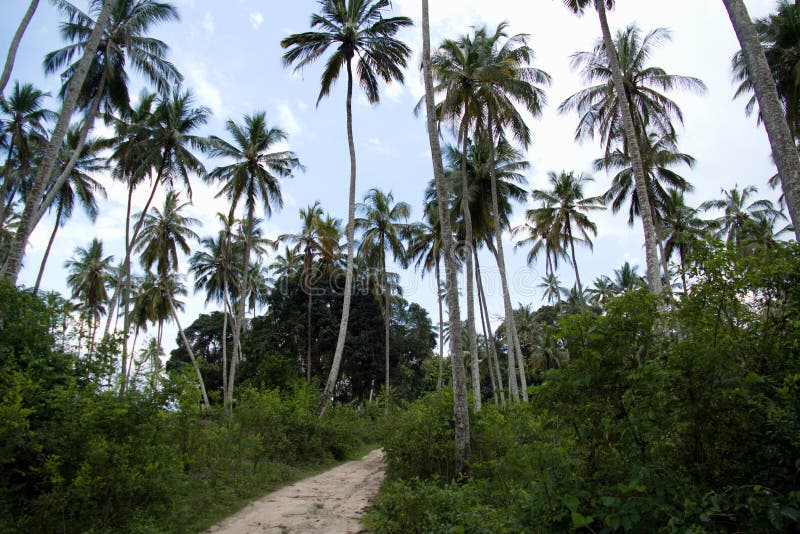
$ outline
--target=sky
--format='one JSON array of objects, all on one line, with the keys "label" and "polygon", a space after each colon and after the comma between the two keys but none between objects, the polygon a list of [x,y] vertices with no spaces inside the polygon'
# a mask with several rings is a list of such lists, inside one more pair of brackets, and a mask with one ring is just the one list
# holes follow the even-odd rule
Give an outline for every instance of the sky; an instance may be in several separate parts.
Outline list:
[{"label": "sky", "polygon": [[[296,232],[300,225],[298,210],[319,200],[326,211],[346,222],[349,163],[345,125],[345,86],[343,77],[328,97],[317,103],[321,63],[297,73],[282,66],[280,40],[290,34],[309,30],[309,18],[319,7],[315,0],[173,0],[182,20],[158,26],[152,34],[170,46],[169,58],[184,75],[184,87],[193,90],[198,103],[209,107],[214,114],[199,134],[226,137],[225,121],[241,122],[243,115],[265,110],[269,121],[289,133],[285,147],[296,153],[306,169],[281,184],[285,205],[263,224],[267,237]],[[670,93],[683,111],[685,123],[679,130],[679,149],[697,158],[695,167],[682,173],[696,188],[686,199],[693,205],[720,196],[720,189],[754,184],[763,198],[777,199],[777,193],[769,189],[766,181],[775,172],[765,131],[744,113],[745,100],[734,101],[729,62],[738,45],[721,0],[620,0],[608,18],[613,32],[635,22],[644,31],[665,26],[673,38],[655,51],[649,64],[662,67],[669,73],[700,77],[709,88],[705,95]],[[575,171],[594,175],[587,194],[601,194],[609,187],[609,175],[591,172],[593,160],[601,155],[599,141],[573,142],[577,114],[558,114],[557,107],[563,100],[584,86],[579,74],[570,68],[570,54],[593,48],[601,32],[593,10],[577,18],[558,0],[430,0],[432,45],[467,33],[471,27],[509,22],[509,33],[526,33],[536,55],[533,65],[550,73],[553,82],[546,92],[548,103],[541,117],[530,121],[533,139],[526,156],[531,165],[526,189],[545,188],[548,171]],[[358,163],[357,201],[371,188],[379,188],[412,205],[412,220],[420,219],[424,189],[433,175],[424,116],[415,117],[412,110],[423,94],[420,71],[421,11],[419,0],[394,0],[392,13],[411,17],[416,25],[398,36],[414,50],[402,83],[381,87],[381,103],[371,106],[357,89],[354,99],[354,132]],[[64,265],[77,247],[86,247],[94,236],[103,240],[106,253],[123,258],[126,189],[106,175],[100,177],[109,194],[95,223],[79,213],[58,233],[41,287],[68,295]],[[584,285],[629,261],[645,271],[641,223],[628,227],[626,208],[618,214],[603,212],[592,215],[599,228],[593,250],[578,248],[577,257]],[[43,75],[42,60],[46,53],[65,45],[59,34],[59,15],[51,3],[42,1],[22,41],[12,77],[57,94],[59,77]],[[544,273],[543,260],[527,266],[527,249],[514,250],[514,239],[508,234],[504,240],[513,304],[543,305],[538,285]],[[217,233],[216,212],[227,211],[227,200],[215,197],[218,188],[193,178],[193,204],[186,214],[201,219],[200,237]],[[435,283],[431,278],[395,265],[407,299],[424,305],[435,322],[438,318]],[[54,220],[46,216],[32,235],[18,283],[33,286]],[[484,252],[480,258],[492,321],[498,325],[503,307],[499,278],[491,256]],[[0,51],[3,55],[29,1],[25,0],[1,0],[0,5]],[[186,327],[199,315],[217,308],[204,304],[205,294],[192,294],[193,279],[186,277],[189,292],[180,322]],[[763,17],[775,6],[775,0],[746,0],[752,17]],[[167,354],[175,346],[176,328],[170,324],[165,330],[164,343]],[[571,268],[563,263],[558,274],[564,286],[573,285]],[[529,205],[516,205],[512,225],[520,224]],[[134,211],[143,209],[147,194],[144,189],[136,192]],[[131,75],[132,96],[144,86],[137,75]],[[188,273],[188,258],[183,257],[180,271]],[[162,189],[153,204],[159,207],[165,195]],[[205,160],[209,170],[223,162]],[[83,9],[87,0],[74,0]],[[57,110],[55,99],[48,106]]]}]

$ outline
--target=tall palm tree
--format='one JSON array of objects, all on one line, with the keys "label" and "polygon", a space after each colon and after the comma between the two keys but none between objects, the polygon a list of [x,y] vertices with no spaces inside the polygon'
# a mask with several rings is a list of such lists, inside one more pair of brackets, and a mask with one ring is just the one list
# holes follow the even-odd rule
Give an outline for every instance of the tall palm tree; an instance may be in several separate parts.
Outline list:
[{"label": "tall palm tree", "polygon": [[712,210],[723,210],[722,215],[711,223],[717,229],[717,237],[724,239],[738,249],[742,246],[749,225],[753,223],[758,217],[765,217],[773,221],[781,215],[774,207],[771,201],[764,199],[749,201],[758,191],[757,187],[752,185],[739,189],[738,185],[728,190],[723,188],[720,193],[724,196],[720,199],[715,199],[704,202],[700,205],[700,209],[705,211]]},{"label": "tall palm tree", "polygon": [[[168,48],[165,43],[147,35],[156,24],[179,20],[177,11],[170,3],[153,0],[118,0],[113,11],[107,28],[102,37],[97,55],[83,84],[78,104],[86,113],[76,149],[56,180],[56,186],[65,180],[74,165],[103,102],[107,111],[112,108],[123,111],[129,108],[128,80],[127,65],[131,66],[162,94],[166,94],[173,86],[182,82],[182,76],[173,64],[165,59]],[[65,68],[61,78],[65,80],[62,95],[71,80],[77,64],[70,64],[74,56],[85,48],[95,23],[92,17],[100,12],[104,2],[93,0],[87,13],[65,0],[57,0],[60,9],[69,18],[61,27],[62,35],[70,44],[47,55],[44,62],[46,73],[52,73]],[[44,201],[45,207],[53,200],[47,196]]]},{"label": "tall palm tree", "polygon": [[348,218],[346,233],[348,246],[344,302],[338,338],[332,366],[321,401],[319,412],[321,416],[324,412],[337,380],[346,337],[352,287],[354,252],[354,233],[356,178],[356,156],[354,142],[352,120],[353,64],[355,59],[357,79],[371,104],[379,102],[378,77],[387,82],[403,82],[403,71],[411,52],[410,48],[394,37],[400,29],[413,25],[408,17],[383,17],[384,12],[392,7],[390,0],[319,0],[320,13],[312,15],[310,26],[322,30],[290,35],[281,41],[281,46],[287,50],[283,57],[286,66],[294,64],[296,71],[315,61],[334,45],[335,50],[329,58],[321,78],[321,86],[317,104],[329,94],[343,67],[347,74],[346,114],[348,144],[350,156],[350,176]]},{"label": "tall palm tree", "polygon": [[[42,197],[56,163],[58,153],[77,105],[81,90],[97,51],[103,34],[108,24],[112,12],[120,0],[106,0],[102,5],[88,39],[81,59],[75,67],[72,77],[64,94],[62,106],[48,144],[34,177],[28,194],[30,199],[37,199],[37,202],[26,203],[12,243],[1,271],[0,275],[14,283],[16,282],[25,252],[26,246],[34,225],[39,208],[38,201]],[[55,183],[52,188],[57,191],[61,184]]]},{"label": "tall palm tree", "polygon": [[[622,120],[622,131],[627,148],[633,162],[636,190],[641,204],[644,208],[642,219],[645,241],[648,283],[651,291],[655,293],[660,293],[662,289],[661,279],[659,273],[658,253],[655,238],[655,222],[652,217],[647,196],[646,180],[632,107],[633,103],[626,98],[616,98],[616,106],[619,110],[619,116]],[[612,9],[615,0],[564,0],[567,7],[576,14],[581,15],[589,6],[593,6],[598,16],[601,29],[603,45],[607,58],[611,81],[616,95],[626,95],[626,85],[617,50],[611,34],[607,18],[607,9]],[[609,110],[613,114],[613,103]]]},{"label": "tall palm tree", "polygon": [[503,230],[508,227],[499,223],[500,218],[497,181],[495,140],[499,134],[501,141],[505,131],[511,133],[526,149],[530,142],[530,130],[515,105],[520,105],[534,117],[539,117],[546,100],[542,86],[549,85],[550,77],[547,73],[530,65],[534,57],[533,51],[527,44],[527,35],[520,34],[509,37],[505,31],[506,23],[500,23],[492,35],[485,31],[481,32],[485,55],[477,76],[482,86],[480,92],[487,114],[487,127],[485,133],[489,135],[491,190],[491,200],[492,212],[499,222],[494,226],[494,244],[493,250],[500,273],[507,327],[511,329],[517,357],[523,400],[527,402],[527,387],[523,356],[519,344],[508,285],[502,236]]},{"label": "tall palm tree", "polygon": [[547,220],[550,224],[547,233],[555,240],[557,235],[565,250],[569,245],[570,259],[574,269],[578,296],[581,305],[586,305],[583,296],[583,288],[575,254],[575,241],[592,248],[591,235],[597,235],[596,225],[588,218],[588,212],[599,210],[605,206],[599,197],[585,197],[583,191],[584,184],[594,180],[590,177],[563,171],[559,173],[550,170],[548,177],[551,188],[547,190],[536,189],[532,191],[531,198],[541,203],[541,207],[528,210],[527,215],[529,221]]},{"label": "tall palm tree", "polygon": [[73,258],[64,263],[69,272],[67,283],[72,291],[72,298],[79,302],[82,310],[82,315],[88,324],[89,338],[89,352],[93,352],[93,345],[94,337],[100,317],[105,313],[108,299],[107,288],[111,282],[110,275],[113,260],[113,256],[104,256],[102,242],[95,238],[87,248],[76,247]]},{"label": "tall palm tree", "polygon": [[[106,197],[106,190],[101,184],[89,175],[106,169],[105,160],[98,155],[104,146],[104,141],[99,139],[89,139],[85,144],[67,182],[65,182],[56,198],[56,211],[53,230],[44,254],[34,287],[34,292],[38,292],[44,271],[58,228],[63,225],[72,216],[77,198],[87,216],[94,222],[98,214],[98,208],[95,194]],[[66,159],[77,145],[80,133],[74,128],[68,132],[62,157]]]},{"label": "tall palm tree", "polygon": [[380,284],[383,288],[384,297],[385,345],[385,412],[388,413],[390,398],[390,330],[391,308],[391,289],[387,275],[386,256],[389,251],[395,260],[404,260],[406,253],[403,237],[407,232],[407,221],[411,210],[410,205],[404,202],[394,203],[394,198],[391,192],[387,194],[374,187],[366,193],[362,203],[356,204],[356,211],[360,216],[356,218],[355,225],[362,233],[358,254],[372,265],[377,265],[380,270]]},{"label": "tall palm tree", "polygon": [[173,190],[169,190],[165,198],[163,209],[153,208],[144,217],[142,229],[134,246],[135,251],[140,254],[140,260],[142,267],[146,270],[150,270],[155,263],[157,273],[162,275],[171,270],[178,271],[178,251],[187,254],[191,251],[190,241],[199,240],[198,236],[191,228],[200,224],[199,220],[184,216],[181,212],[190,204],[187,202],[181,203],[179,194]]},{"label": "tall palm tree", "polygon": [[664,251],[667,262],[676,251],[679,257],[679,267],[684,294],[687,290],[686,269],[686,258],[691,250],[692,246],[702,235],[705,224],[698,215],[698,210],[687,205],[683,193],[675,189],[669,189],[667,202],[664,207],[664,215],[662,223],[663,235],[665,236]]},{"label": "tall palm tree", "polygon": [[638,266],[631,266],[627,260],[619,269],[615,269],[614,272],[613,286],[616,293],[620,294],[647,286],[645,278],[638,274]]},{"label": "tall palm tree", "polygon": [[299,234],[286,234],[279,237],[279,241],[286,241],[296,244],[291,251],[296,254],[303,253],[303,273],[304,287],[307,294],[306,341],[306,381],[311,382],[312,309],[314,291],[312,285],[313,267],[318,255],[331,259],[338,252],[338,229],[326,223],[324,211],[318,201],[299,212],[302,224]]},{"label": "tall palm tree", "polygon": [[[243,203],[245,213],[242,226],[253,229],[257,203],[269,217],[274,208],[280,209],[284,205],[279,179],[290,177],[296,169],[302,168],[296,155],[290,151],[272,151],[273,146],[287,139],[286,133],[278,127],[269,125],[264,111],[245,116],[240,125],[229,119],[226,124],[226,130],[233,139],[232,143],[215,136],[211,137],[211,153],[213,157],[223,158],[233,162],[216,168],[208,174],[208,178],[223,183],[216,197],[225,196],[230,203],[229,217],[233,216],[239,203]],[[231,410],[236,368],[239,356],[239,341],[244,324],[246,299],[242,292],[248,289],[252,243],[250,239],[245,239],[241,260],[241,276],[237,283],[239,294],[233,318],[233,349],[227,387],[227,408]]]},{"label": "tall palm tree", "polygon": [[614,283],[608,276],[602,275],[595,279],[593,287],[589,288],[588,292],[590,296],[589,300],[591,304],[602,309],[606,304],[614,295],[616,291],[615,290]]},{"label": "tall palm tree", "polygon": [[2,113],[2,135],[8,136],[7,155],[2,170],[3,182],[0,186],[0,219],[4,218],[15,201],[17,193],[28,187],[25,182],[30,180],[34,155],[38,146],[46,146],[48,142],[46,129],[44,123],[54,118],[55,114],[44,107],[44,100],[50,94],[37,89],[32,85],[15,83],[8,97],[0,95],[0,113]]},{"label": "tall palm tree", "polygon": [[537,287],[541,288],[543,293],[542,296],[542,300],[547,302],[548,304],[552,305],[560,303],[563,286],[562,287],[559,278],[553,272],[541,278],[541,282]]},{"label": "tall palm tree", "polygon": [[723,0],[734,30],[741,46],[743,58],[748,70],[756,97],[759,104],[760,116],[764,123],[778,170],[796,238],[800,241],[800,161],[795,143],[791,133],[769,64],[755,27],[743,0]]},{"label": "tall palm tree", "polygon": [[515,244],[515,248],[531,247],[527,255],[527,264],[533,265],[541,252],[544,251],[545,257],[545,275],[555,274],[560,259],[568,259],[568,254],[559,238],[549,233],[551,222],[549,213],[537,213],[532,220],[527,220],[513,229],[513,234],[522,238]]},{"label": "tall palm tree", "polygon": [[38,6],[39,0],[32,0],[21,21],[10,43],[5,64],[0,78],[0,95],[4,92],[6,85],[10,78],[18,48],[22,38]]}]

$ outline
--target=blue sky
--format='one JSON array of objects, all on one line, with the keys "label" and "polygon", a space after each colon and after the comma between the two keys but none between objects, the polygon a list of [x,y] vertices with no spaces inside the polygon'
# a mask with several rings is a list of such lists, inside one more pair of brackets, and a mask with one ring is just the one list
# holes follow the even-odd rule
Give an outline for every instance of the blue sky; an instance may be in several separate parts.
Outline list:
[{"label": "blue sky", "polygon": [[[306,30],[317,1],[237,0],[175,0],[182,21],[158,27],[153,34],[170,45],[170,58],[185,76],[184,84],[215,114],[201,133],[225,137],[224,122],[264,109],[270,121],[289,132],[288,148],[296,152],[307,170],[282,185],[286,207],[264,223],[265,232],[271,236],[298,230],[298,210],[318,200],[331,214],[346,220],[349,167],[345,126],[344,82],[316,106],[321,66],[311,66],[298,75],[282,66],[280,40],[289,34]],[[673,41],[660,48],[650,61],[672,73],[701,77],[709,89],[705,96],[673,93],[687,120],[678,147],[698,159],[696,167],[683,173],[697,188],[689,200],[694,204],[719,195],[720,188],[755,183],[763,197],[776,198],[765,182],[773,172],[766,135],[753,118],[744,117],[744,100],[734,101],[729,64],[737,44],[721,0],[621,0],[609,18],[613,29],[635,22],[646,31],[662,25],[672,30]],[[530,188],[543,188],[548,170],[590,171],[592,160],[601,154],[598,142],[573,143],[576,115],[559,115],[557,105],[583,86],[578,75],[569,69],[570,53],[593,48],[600,29],[593,11],[577,19],[557,0],[431,0],[432,44],[467,32],[472,25],[509,21],[511,33],[528,33],[536,56],[535,65],[553,76],[543,117],[530,122],[534,139],[526,157],[533,165],[527,177]],[[354,126],[358,165],[358,198],[375,186],[413,205],[412,218],[420,217],[423,192],[432,172],[423,117],[414,117],[412,109],[422,94],[418,53],[421,47],[419,0],[394,0],[394,13],[411,17],[417,25],[399,35],[415,52],[406,74],[406,84],[381,88],[382,102],[373,107],[357,92],[354,104]],[[67,293],[63,264],[77,246],[86,246],[95,235],[102,239],[109,253],[123,257],[125,189],[103,177],[109,195],[95,224],[78,214],[57,237],[42,287]],[[578,249],[578,260],[585,285],[629,260],[644,272],[641,224],[628,228],[626,212],[614,215],[609,212],[596,215],[599,231],[593,251]],[[43,0],[22,42],[12,77],[57,93],[58,77],[44,78],[41,64],[44,54],[64,45],[58,33],[59,14]],[[526,250],[515,251],[510,236],[506,242],[513,302],[542,304],[537,286],[544,270],[543,264],[525,265]],[[208,236],[216,230],[214,213],[227,210],[225,199],[215,199],[215,188],[193,180],[194,204],[190,214],[206,223],[197,233]],[[53,221],[45,218],[33,235],[19,283],[33,285]],[[435,283],[409,270],[402,275],[406,298],[423,304],[436,320]],[[0,6],[0,50],[4,54],[28,1],[4,0]],[[498,281],[490,256],[481,257],[494,323],[503,306]],[[204,295],[190,295],[182,321],[185,326],[205,310]],[[773,0],[747,0],[752,16],[764,16],[775,5]],[[588,192],[599,195],[611,181],[604,173],[594,173],[596,180]],[[572,285],[571,269],[563,264],[559,275],[564,285]],[[167,353],[174,347],[175,329],[170,327],[164,336]],[[521,223],[525,206],[516,207],[513,223]],[[143,208],[146,192],[137,192],[138,208]],[[132,95],[142,86],[134,75]],[[210,169],[220,162],[207,161]]]}]

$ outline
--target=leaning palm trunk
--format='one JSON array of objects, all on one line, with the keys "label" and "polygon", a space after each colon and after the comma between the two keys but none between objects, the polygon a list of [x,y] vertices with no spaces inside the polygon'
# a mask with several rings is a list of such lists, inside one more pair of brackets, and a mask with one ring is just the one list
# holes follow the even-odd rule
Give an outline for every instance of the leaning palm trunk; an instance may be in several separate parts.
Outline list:
[{"label": "leaning palm trunk", "polygon": [[478,308],[483,334],[487,347],[486,353],[488,362],[488,366],[495,404],[499,405],[502,396],[502,405],[505,405],[505,400],[502,388],[502,376],[499,370],[499,366],[495,369],[496,351],[491,333],[491,326],[486,306],[485,299],[480,271],[479,259],[477,251],[477,247],[474,247],[474,256],[476,268],[476,282],[478,302]]},{"label": "leaning palm trunk", "polygon": [[[236,309],[233,319],[233,334],[232,336],[233,350],[228,373],[227,398],[227,405],[228,415],[232,414],[236,367],[241,357],[241,335],[244,325],[246,311],[247,291],[249,284],[249,265],[251,250],[251,243],[250,236],[245,236],[245,242],[243,254],[243,269]],[[247,228],[253,228],[254,213],[252,209],[248,210],[247,221]]]},{"label": "leaning palm trunk", "polygon": [[515,330],[512,305],[506,271],[502,240],[502,230],[499,215],[499,206],[497,190],[497,181],[495,163],[496,158],[495,149],[493,116],[490,112],[488,128],[491,137],[490,144],[490,172],[492,207],[492,212],[495,218],[494,231],[495,247],[495,256],[500,274],[503,295],[508,355],[508,371],[510,395],[513,402],[519,402],[519,397],[514,366],[515,352],[519,371],[523,402],[528,402],[526,377],[522,354],[515,349],[512,334]]},{"label": "leaning palm trunk", "polygon": [[384,289],[384,304],[385,312],[384,316],[385,322],[385,409],[385,414],[388,414],[390,403],[390,328],[391,306],[391,296],[386,267],[385,248],[382,242],[381,251],[381,258]]},{"label": "leaning palm trunk", "polygon": [[582,283],[580,277],[576,259],[574,240],[570,223],[568,219],[567,224],[567,231],[570,244],[571,256],[572,263],[575,274],[576,283],[578,295],[578,299],[581,310],[585,309],[586,304],[585,302]]},{"label": "leaning palm trunk", "polygon": [[646,259],[648,285],[652,293],[661,293],[662,288],[654,220],[653,220],[650,200],[648,194],[646,177],[642,163],[641,152],[631,111],[627,98],[620,66],[615,47],[609,28],[605,6],[605,0],[595,0],[595,8],[599,17],[604,45],[607,51],[620,113],[622,117],[625,136],[631,159],[637,197],[639,204],[645,239]]},{"label": "leaning palm trunk", "polygon": [[311,267],[311,251],[307,246],[305,262],[305,285],[307,293],[307,315],[306,350],[306,368],[307,382],[311,383],[311,345],[312,335],[311,331],[312,323],[312,317],[313,293],[311,287],[311,275],[310,271]]},{"label": "leaning palm trunk", "polygon": [[208,398],[207,393],[202,375],[191,346],[186,337],[178,318],[172,297],[169,291],[166,291],[166,293],[171,313],[178,329],[181,338],[197,376],[198,382],[201,392],[204,405],[207,411],[210,409],[210,404]]},{"label": "leaning palm trunk", "polygon": [[356,158],[354,142],[352,119],[352,95],[353,87],[351,59],[348,57],[347,66],[348,80],[346,102],[346,116],[348,143],[350,158],[350,178],[348,212],[348,221],[346,229],[347,248],[346,275],[343,302],[342,314],[334,356],[331,368],[321,400],[318,412],[319,418],[323,416],[335,389],[344,349],[348,326],[354,267],[354,228],[356,184]]},{"label": "leaning palm trunk", "polygon": [[[466,125],[464,125],[461,132],[462,142],[462,207],[465,229],[465,240],[464,245],[467,249],[465,253],[466,273],[467,324],[469,345],[470,363],[470,369],[472,380],[473,404],[475,412],[479,412],[481,408],[480,374],[478,358],[477,339],[475,325],[474,302],[474,269],[472,253],[473,243],[473,232],[471,216],[469,205],[469,189],[466,158],[467,150],[467,134]],[[466,117],[467,111],[465,106],[464,112]]]},{"label": "leaning palm trunk", "polygon": [[223,281],[223,326],[222,349],[222,386],[223,406],[226,413],[228,413],[227,378],[228,380],[228,357],[227,342],[228,320],[229,314],[230,316],[231,307],[228,302],[227,281]]},{"label": "leaning palm trunk", "polygon": [[6,61],[0,80],[0,94],[2,94],[10,78],[19,45],[24,34],[38,6],[39,0],[32,0],[32,1],[10,43]]},{"label": "leaning palm trunk", "polygon": [[55,166],[58,153],[75,109],[85,79],[113,10],[116,6],[118,0],[109,0],[104,3],[83,54],[68,85],[62,107],[48,145],[33,181],[22,216],[2,271],[2,276],[15,284],[22,264],[26,246],[32,230],[39,204]]},{"label": "leaning palm trunk", "polygon": [[44,254],[33,290],[34,294],[37,294],[42,280],[45,267],[58,229],[60,224],[63,210],[63,206],[59,203],[57,210],[54,226]]},{"label": "leaning palm trunk", "polygon": [[760,115],[766,128],[775,161],[779,174],[795,234],[796,240],[800,240],[800,160],[776,89],[775,82],[764,52],[745,4],[742,0],[723,0],[735,32],[739,41],[760,109]]},{"label": "leaning palm trunk", "polygon": [[444,184],[444,172],[435,116],[431,62],[428,0],[422,0],[422,18],[423,52],[422,61],[425,92],[426,118],[438,204],[438,211],[441,230],[447,289],[447,297],[450,327],[450,354],[453,382],[456,460],[456,472],[462,475],[469,475],[471,459],[470,428],[465,370],[462,355],[460,313],[458,298],[458,285],[455,253],[446,192]]}]

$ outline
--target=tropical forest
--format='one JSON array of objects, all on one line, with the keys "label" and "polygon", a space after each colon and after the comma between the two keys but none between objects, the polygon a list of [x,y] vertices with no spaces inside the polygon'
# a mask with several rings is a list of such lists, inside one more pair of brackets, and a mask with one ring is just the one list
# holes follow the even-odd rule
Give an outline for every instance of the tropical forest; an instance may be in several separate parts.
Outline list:
[{"label": "tropical forest", "polygon": [[0,533],[364,532],[391,533],[736,533],[800,532],[800,3],[794,0],[300,0],[4,0],[0,6],[0,466]]}]

